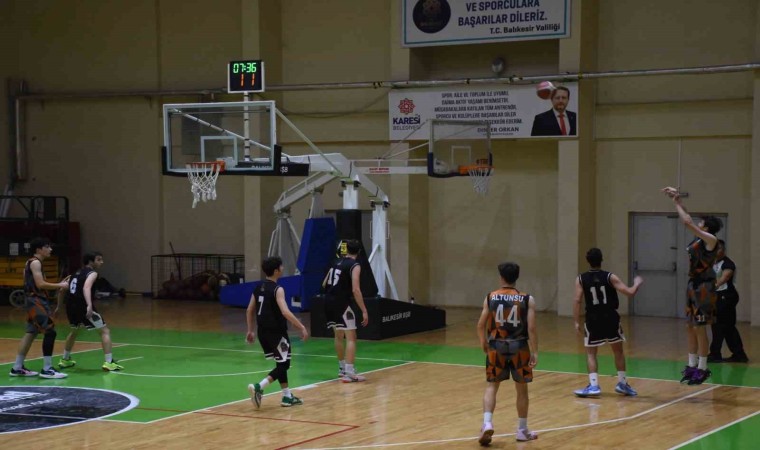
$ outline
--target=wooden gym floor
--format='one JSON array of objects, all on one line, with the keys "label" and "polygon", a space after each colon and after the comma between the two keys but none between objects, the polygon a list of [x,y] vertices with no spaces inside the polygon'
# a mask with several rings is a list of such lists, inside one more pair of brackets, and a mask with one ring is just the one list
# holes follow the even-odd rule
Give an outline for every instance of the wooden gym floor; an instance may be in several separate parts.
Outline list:
[{"label": "wooden gym floor", "polygon": [[[124,392],[140,399],[137,407],[112,417],[54,428],[0,434],[0,446],[75,448],[191,448],[320,449],[337,448],[474,449],[482,420],[483,360],[474,331],[478,309],[448,309],[446,329],[382,341],[359,341],[357,367],[369,379],[366,383],[345,384],[335,381],[336,366],[331,339],[294,340],[294,355],[290,372],[290,384],[305,405],[288,409],[279,406],[279,390],[270,386],[259,411],[251,403],[245,386],[261,379],[273,366],[263,358],[259,347],[244,344],[245,311],[208,302],[159,300],[130,296],[125,299],[100,300],[99,308],[112,329],[115,356],[125,367],[124,373],[101,372],[102,354],[96,333],[82,334],[74,350],[77,363],[66,380],[7,378],[6,387],[41,386],[86,387]],[[582,339],[574,334],[572,320],[549,313],[539,313],[539,363],[534,381],[530,386],[530,427],[540,433],[537,442],[515,443],[516,416],[512,381],[502,383],[494,416],[496,432],[491,448],[563,449],[757,448],[760,436],[760,349],[757,345],[760,329],[739,324],[750,364],[712,364],[713,377],[700,387],[678,384],[686,353],[685,325],[681,320],[641,317],[623,318],[630,383],[639,391],[639,397],[629,398],[614,394],[615,370],[609,349],[600,349],[601,398],[577,399],[571,392],[588,384]],[[23,312],[4,305],[0,309],[0,370],[7,373],[13,362],[25,318]],[[40,370],[40,341],[34,343],[26,364],[30,369]],[[67,327],[59,324],[56,356],[62,351]],[[0,411],[0,423],[13,418]],[[308,325],[308,313],[300,316]]]}]

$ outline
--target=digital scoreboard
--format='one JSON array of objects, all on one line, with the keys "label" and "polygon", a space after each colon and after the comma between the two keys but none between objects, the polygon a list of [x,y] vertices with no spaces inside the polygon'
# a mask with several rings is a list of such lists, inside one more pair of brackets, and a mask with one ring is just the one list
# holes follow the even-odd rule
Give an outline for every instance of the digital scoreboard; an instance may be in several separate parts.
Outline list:
[{"label": "digital scoreboard", "polygon": [[245,60],[241,61],[231,61],[228,65],[228,93],[243,93],[250,92],[255,93],[264,92],[265,88],[264,75],[264,62],[261,60]]}]

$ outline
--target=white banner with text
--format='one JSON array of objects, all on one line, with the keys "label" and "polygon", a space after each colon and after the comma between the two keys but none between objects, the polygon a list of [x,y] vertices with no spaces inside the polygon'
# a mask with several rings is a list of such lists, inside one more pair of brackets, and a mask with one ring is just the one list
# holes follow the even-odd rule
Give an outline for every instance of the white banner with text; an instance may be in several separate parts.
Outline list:
[{"label": "white banner with text", "polygon": [[570,36],[570,22],[571,0],[497,0],[479,1],[457,0],[402,0],[402,46],[410,47],[469,44],[492,42],[565,38]]},{"label": "white banner with text", "polygon": [[514,85],[464,86],[424,89],[399,89],[389,92],[389,118],[390,140],[429,140],[430,127],[428,122],[432,119],[474,121],[488,121],[491,125],[491,138],[577,137],[577,114],[578,82],[570,82],[557,87],[547,99],[538,97],[535,85]]}]

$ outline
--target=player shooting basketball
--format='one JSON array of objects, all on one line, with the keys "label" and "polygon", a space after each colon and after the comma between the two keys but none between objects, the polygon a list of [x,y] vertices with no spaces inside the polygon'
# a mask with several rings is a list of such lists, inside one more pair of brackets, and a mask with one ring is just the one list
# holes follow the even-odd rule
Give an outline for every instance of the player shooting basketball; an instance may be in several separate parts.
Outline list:
[{"label": "player shooting basketball", "polygon": [[706,216],[696,223],[682,205],[679,190],[672,187],[666,187],[660,190],[672,199],[681,220],[690,232],[695,235],[695,239],[688,245],[687,250],[689,257],[689,280],[687,286],[687,304],[686,311],[688,323],[688,363],[682,372],[681,383],[687,382],[691,385],[702,384],[712,373],[707,367],[707,359],[709,347],[706,326],[712,324],[715,314],[717,297],[715,290],[716,275],[713,268],[717,255],[717,238],[715,234],[719,232],[722,227],[722,222],[715,216]]}]

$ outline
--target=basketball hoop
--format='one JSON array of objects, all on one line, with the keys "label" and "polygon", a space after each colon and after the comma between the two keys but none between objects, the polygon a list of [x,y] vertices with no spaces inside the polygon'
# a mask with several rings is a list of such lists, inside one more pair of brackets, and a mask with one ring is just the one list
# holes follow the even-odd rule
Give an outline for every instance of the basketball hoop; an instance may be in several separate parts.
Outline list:
[{"label": "basketball hoop", "polygon": [[193,195],[193,203],[192,207],[195,208],[199,200],[206,201],[216,199],[216,192],[215,188],[217,179],[220,172],[224,171],[225,167],[224,161],[214,161],[212,162],[192,162],[186,165],[188,172],[188,177],[191,183],[191,191]]},{"label": "basketball hoop", "polygon": [[460,166],[459,169],[461,175],[469,175],[476,193],[482,196],[486,196],[488,192],[490,177],[493,173],[494,169],[493,166],[487,164],[488,161],[477,160],[479,164],[474,165]]}]

